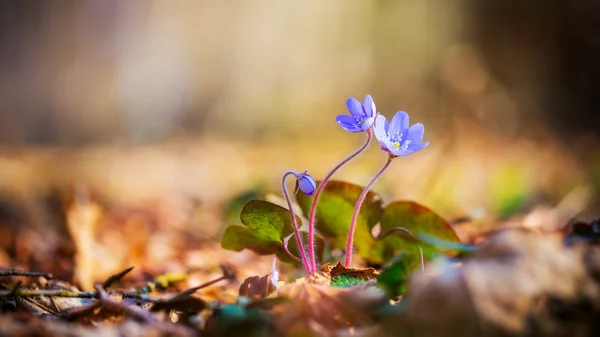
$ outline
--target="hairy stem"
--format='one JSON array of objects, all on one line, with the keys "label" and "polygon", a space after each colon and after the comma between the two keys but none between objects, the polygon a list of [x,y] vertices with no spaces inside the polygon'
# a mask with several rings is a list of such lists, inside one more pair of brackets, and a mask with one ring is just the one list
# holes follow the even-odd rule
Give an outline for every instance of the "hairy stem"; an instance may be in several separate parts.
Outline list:
[{"label": "hairy stem", "polygon": [[296,240],[303,264],[308,274],[312,273],[311,269],[311,265],[308,263],[306,255],[300,234],[299,228],[296,219],[295,213],[294,213],[291,201],[285,182],[286,178],[291,175],[295,172],[289,171],[283,175],[282,180],[282,187],[285,198],[287,202],[296,239]]},{"label": "hairy stem", "polygon": [[309,256],[311,264],[311,268],[314,273],[317,270],[316,265],[316,261],[314,247],[314,231],[316,215],[316,208],[319,198],[327,183],[332,176],[338,169],[351,160],[359,154],[368,147],[372,139],[372,132],[370,128],[367,132],[367,138],[364,144],[354,152],[337,164],[323,179],[319,184],[314,196],[311,206],[309,215],[308,240],[309,252]]},{"label": "hairy stem", "polygon": [[377,181],[390,165],[392,161],[395,157],[390,155],[385,163],[382,167],[367,185],[363,190],[356,203],[349,230],[347,242],[346,253],[345,266],[350,268],[352,261],[352,256],[354,236],[355,228],[359,213],[363,203],[368,193],[376,181]]}]

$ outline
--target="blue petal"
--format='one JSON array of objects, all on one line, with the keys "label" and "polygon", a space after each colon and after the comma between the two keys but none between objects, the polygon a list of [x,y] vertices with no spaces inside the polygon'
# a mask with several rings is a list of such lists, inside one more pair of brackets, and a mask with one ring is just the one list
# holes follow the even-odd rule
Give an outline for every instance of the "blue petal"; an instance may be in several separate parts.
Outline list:
[{"label": "blue petal", "polygon": [[424,127],[422,123],[417,123],[408,128],[408,129],[404,138],[404,140],[410,140],[412,144],[416,144],[421,143],[424,133]]},{"label": "blue petal", "polygon": [[374,115],[376,112],[376,107],[374,102],[371,96],[366,94],[363,105],[364,113],[365,113],[367,117],[374,117]]},{"label": "blue petal", "polygon": [[409,117],[407,113],[403,111],[398,111],[393,118],[390,125],[388,133],[391,139],[398,141],[401,139],[395,138],[401,134],[405,134],[408,128],[409,122]]},{"label": "blue petal", "polygon": [[316,183],[312,177],[308,175],[305,175],[298,180],[298,185],[301,191],[307,195],[312,195],[316,189]]},{"label": "blue petal", "polygon": [[412,144],[408,145],[407,148],[409,150],[413,152],[416,152],[424,148],[429,145],[429,142],[423,142],[425,143]]},{"label": "blue petal", "polygon": [[406,149],[400,149],[392,148],[390,152],[392,154],[395,156],[406,156],[411,154],[415,151],[413,151]]},{"label": "blue petal", "polygon": [[347,107],[350,113],[355,120],[359,121],[365,118],[366,117],[364,113],[363,108],[359,101],[354,98],[349,98],[346,102]]},{"label": "blue petal", "polygon": [[359,132],[363,131],[361,127],[356,121],[355,119],[350,116],[346,115],[338,115],[336,118],[337,123],[343,128],[347,131],[354,132]]},{"label": "blue petal", "polygon": [[372,117],[365,119],[361,125],[361,127],[362,131],[366,131],[372,127],[374,122],[374,118]]},{"label": "blue petal", "polygon": [[387,144],[389,139],[387,132],[387,130],[389,127],[388,123],[384,115],[378,115],[375,121],[374,130],[374,134],[376,138],[381,144],[382,146],[386,146],[387,148]]}]

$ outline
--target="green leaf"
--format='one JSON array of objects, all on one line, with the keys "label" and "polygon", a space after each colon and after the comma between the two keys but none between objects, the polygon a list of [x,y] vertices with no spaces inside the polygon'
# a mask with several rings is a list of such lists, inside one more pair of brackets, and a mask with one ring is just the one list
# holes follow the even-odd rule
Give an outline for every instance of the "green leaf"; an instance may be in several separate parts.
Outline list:
[{"label": "green leaf", "polygon": [[[273,203],[261,200],[250,200],[244,207],[240,216],[242,223],[252,230],[256,237],[263,241],[276,242],[282,242],[283,238],[291,234],[293,230],[291,218],[289,210]],[[296,216],[298,227],[301,227],[302,223],[299,217]]]},{"label": "green leaf", "polygon": [[[319,199],[316,212],[316,227],[325,236],[331,238],[347,235],[356,202],[365,187],[341,181],[331,180],[327,184]],[[382,200],[379,194],[373,191],[369,191],[362,206],[357,223],[369,229],[373,227],[379,220],[382,209]],[[298,193],[297,200],[305,216],[309,217],[310,209],[314,197]]]},{"label": "green leaf", "polygon": [[[414,266],[418,266],[419,256],[418,244],[422,249],[425,261],[430,259],[441,250],[426,242],[421,241],[418,237],[426,235],[435,237],[450,243],[461,243],[454,231],[444,219],[426,207],[417,203],[409,201],[398,201],[390,204],[385,208],[380,220],[381,231],[378,237],[382,239],[373,243],[369,250],[359,249],[358,253],[365,259],[371,263],[380,264],[384,263],[401,252],[405,252],[406,257]],[[400,228],[406,231],[399,230]]]},{"label": "green leaf", "polygon": [[391,297],[395,297],[405,293],[407,290],[408,281],[411,271],[415,269],[414,263],[414,259],[410,258],[403,252],[392,258],[382,270],[377,280],[378,285]]},{"label": "green leaf", "polygon": [[[318,262],[323,262],[323,257],[325,245],[325,240],[320,236],[315,234],[315,240],[314,238],[315,248],[315,254]],[[296,240],[294,233],[288,240],[288,250],[296,257],[300,258],[300,252]],[[292,260],[282,248],[278,256],[282,260],[287,262]],[[304,231],[301,231],[300,234],[302,238],[303,246],[307,248],[308,238],[308,232]],[[307,259],[309,256],[307,250],[306,252]]]},{"label": "green leaf", "polygon": [[399,228],[403,228],[411,232],[413,235],[408,234],[401,232],[390,234],[382,240],[375,243],[371,250],[364,258],[373,263],[383,263],[389,260],[400,252],[405,251],[407,258],[418,260],[418,249],[416,243],[422,247],[425,261],[429,260],[440,250],[428,243],[420,241],[418,237],[423,234],[435,237],[445,241],[460,244],[460,241],[453,229],[443,218],[428,208],[415,202],[407,201],[397,201],[388,205],[382,214],[380,223],[381,229],[380,237]]},{"label": "green leaf", "polygon": [[249,249],[260,255],[264,255],[275,254],[282,246],[281,242],[275,242],[262,240],[261,238],[257,237],[251,229],[242,225],[232,225],[227,228],[221,240],[221,244],[222,248],[234,251],[240,251],[244,249]]},{"label": "green leaf", "polygon": [[[235,251],[240,251],[243,249],[249,249],[260,255],[278,254],[280,257],[286,254],[280,251],[283,249],[283,239],[293,233],[293,228],[290,214],[288,210],[275,204],[261,200],[252,200],[244,205],[240,216],[241,220],[244,225],[234,225],[227,227],[221,240],[221,244],[223,248]],[[302,225],[300,217],[295,216],[299,227]],[[291,260],[287,257],[286,261]]]}]

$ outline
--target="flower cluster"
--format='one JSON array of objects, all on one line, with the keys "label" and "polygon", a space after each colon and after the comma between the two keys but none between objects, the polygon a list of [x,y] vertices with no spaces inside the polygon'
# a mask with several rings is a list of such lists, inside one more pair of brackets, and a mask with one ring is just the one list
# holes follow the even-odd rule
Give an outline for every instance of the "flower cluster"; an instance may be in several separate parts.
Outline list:
[{"label": "flower cluster", "polygon": [[[367,136],[366,143],[334,167],[318,186],[313,178],[305,171],[301,173],[294,171],[289,171],[283,176],[292,175],[296,178],[296,186],[295,193],[299,190],[308,195],[314,195],[309,216],[309,227],[308,258],[303,248],[300,249],[303,263],[310,274],[316,271],[316,265],[314,247],[314,233],[316,206],[320,195],[331,176],[343,165],[355,157],[369,146],[373,134],[380,144],[381,149],[388,154],[388,159],[383,167],[378,171],[359,197],[356,203],[349,229],[346,253],[346,267],[351,265],[354,230],[359,212],[367,194],[373,185],[389,166],[394,158],[409,155],[426,147],[430,142],[423,142],[424,130],[423,124],[419,123],[409,126],[409,115],[403,111],[398,111],[389,124],[385,117],[377,113],[374,101],[370,95],[366,95],[363,103],[354,98],[347,99],[346,104],[350,115],[338,115],[335,120],[344,130],[354,133],[366,132]],[[295,228],[298,247],[303,247],[295,220],[290,200],[284,185],[284,189]]]},{"label": "flower cluster", "polygon": [[348,99],[346,104],[351,116],[345,115],[338,115],[336,118],[337,123],[345,130],[353,133],[360,132],[370,132],[373,127],[375,136],[381,145],[381,149],[396,157],[405,156],[420,150],[427,146],[430,142],[422,142],[424,131],[424,126],[420,122],[409,127],[409,117],[407,113],[403,111],[397,111],[390,124],[383,115],[376,115],[376,106],[371,96],[367,94],[362,105],[357,99],[353,98]]}]

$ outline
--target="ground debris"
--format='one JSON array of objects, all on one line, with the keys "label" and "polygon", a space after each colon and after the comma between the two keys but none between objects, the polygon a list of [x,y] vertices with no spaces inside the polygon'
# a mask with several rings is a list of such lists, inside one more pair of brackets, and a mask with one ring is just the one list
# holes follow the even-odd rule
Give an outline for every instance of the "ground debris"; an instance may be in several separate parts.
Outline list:
[{"label": "ground debris", "polygon": [[543,235],[523,229],[510,229],[498,232],[471,257],[460,263],[446,263],[431,267],[425,273],[416,273],[411,280],[411,291],[403,303],[403,307],[386,311],[381,317],[382,330],[390,336],[401,330],[408,336],[592,336],[600,316],[600,285],[593,275],[599,268],[596,248],[584,245],[564,246],[560,237],[551,235]]}]

